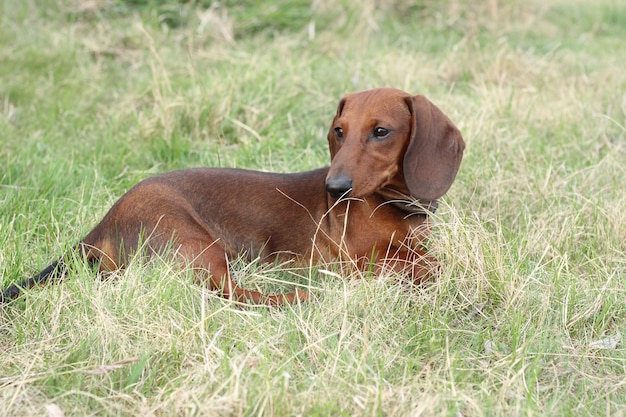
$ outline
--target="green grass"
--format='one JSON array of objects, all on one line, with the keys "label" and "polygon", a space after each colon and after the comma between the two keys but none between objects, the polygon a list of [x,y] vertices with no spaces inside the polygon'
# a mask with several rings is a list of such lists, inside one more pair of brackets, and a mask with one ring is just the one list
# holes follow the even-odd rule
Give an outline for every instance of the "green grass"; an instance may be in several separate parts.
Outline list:
[{"label": "green grass", "polygon": [[294,288],[283,280],[311,286],[315,298],[307,304],[277,309],[241,309],[195,286],[189,273],[160,260],[137,264],[103,282],[77,259],[63,284],[33,290],[13,304],[0,306],[0,416],[53,415],[54,407],[68,415],[448,415],[453,416],[510,415],[626,415],[626,176],[626,47],[626,6],[618,1],[369,1],[219,2],[4,0],[0,8],[0,281],[3,287],[39,271],[83,237],[130,185],[155,173],[184,167],[217,166],[296,172],[329,164],[325,133],[343,93],[387,85],[430,96],[462,130],[467,143],[463,165],[439,212],[430,246],[445,267],[440,281],[421,289],[408,288],[391,277],[352,279],[318,271],[236,262],[237,275],[245,286],[271,290]]}]

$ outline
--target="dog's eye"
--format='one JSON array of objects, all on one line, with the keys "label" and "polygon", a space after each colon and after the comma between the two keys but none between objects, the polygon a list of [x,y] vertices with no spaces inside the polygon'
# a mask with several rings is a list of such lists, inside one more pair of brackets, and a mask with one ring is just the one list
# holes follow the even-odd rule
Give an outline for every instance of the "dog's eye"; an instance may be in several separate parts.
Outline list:
[{"label": "dog's eye", "polygon": [[386,137],[390,134],[390,130],[382,127],[376,127],[373,132],[375,137],[381,139]]},{"label": "dog's eye", "polygon": [[338,139],[342,139],[343,137],[343,129],[340,127],[335,127],[334,129],[336,136]]}]

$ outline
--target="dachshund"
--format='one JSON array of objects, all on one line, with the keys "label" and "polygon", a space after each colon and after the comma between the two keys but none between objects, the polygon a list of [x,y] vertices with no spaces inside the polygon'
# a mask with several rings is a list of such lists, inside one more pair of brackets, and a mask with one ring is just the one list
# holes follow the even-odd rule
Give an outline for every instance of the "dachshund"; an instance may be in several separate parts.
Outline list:
[{"label": "dachshund", "polygon": [[[331,166],[306,172],[286,174],[224,168],[194,168],[164,173],[142,180],[118,200],[95,228],[74,247],[73,251],[104,273],[122,269],[131,256],[142,248],[145,256],[167,252],[185,267],[193,268],[195,280],[227,299],[250,304],[280,305],[308,300],[309,292],[300,290],[289,293],[270,295],[242,288],[233,281],[229,272],[229,259],[240,254],[265,261],[294,260],[302,264],[317,264],[338,261],[347,262],[359,268],[374,268],[376,272],[390,271],[405,274],[418,283],[432,275],[437,261],[425,252],[423,245],[430,232],[429,218],[436,210],[439,198],[448,191],[458,172],[465,145],[461,133],[445,114],[423,95],[413,95],[391,88],[379,88],[346,95],[341,99],[327,136],[331,159]],[[61,257],[35,276],[5,290],[0,297],[0,302],[16,298],[24,288],[61,278],[68,268]]]}]

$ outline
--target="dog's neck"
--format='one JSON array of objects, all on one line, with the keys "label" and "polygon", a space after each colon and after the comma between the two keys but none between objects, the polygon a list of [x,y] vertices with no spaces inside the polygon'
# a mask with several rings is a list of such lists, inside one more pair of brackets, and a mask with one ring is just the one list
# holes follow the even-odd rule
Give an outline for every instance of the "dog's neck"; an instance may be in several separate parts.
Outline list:
[{"label": "dog's neck", "polygon": [[435,213],[438,207],[438,200],[424,200],[416,198],[410,195],[388,187],[385,187],[377,191],[377,194],[384,198],[388,204],[390,204],[410,215],[418,214],[423,215],[430,215]]}]

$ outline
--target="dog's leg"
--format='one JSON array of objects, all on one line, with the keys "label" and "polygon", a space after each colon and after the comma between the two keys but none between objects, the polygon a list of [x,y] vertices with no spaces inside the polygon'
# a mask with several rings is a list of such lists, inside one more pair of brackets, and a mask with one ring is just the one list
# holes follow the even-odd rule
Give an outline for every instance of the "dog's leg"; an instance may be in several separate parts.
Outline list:
[{"label": "dog's leg", "polygon": [[440,266],[436,258],[428,254],[422,249],[414,249],[402,248],[393,253],[387,253],[385,257],[379,259],[375,266],[375,271],[378,275],[391,272],[403,275],[410,279],[416,286],[437,276],[439,272]]},{"label": "dog's leg", "polygon": [[194,269],[197,283],[205,286],[213,291],[219,291],[224,298],[244,303],[275,306],[307,300],[309,296],[308,292],[300,290],[289,293],[268,295],[255,291],[244,289],[235,284],[230,275],[228,265],[227,255],[219,245],[210,239],[191,239],[187,237],[183,240],[177,239],[179,246],[178,253]]},{"label": "dog's leg", "polygon": [[427,253],[422,249],[417,250],[412,250],[407,256],[407,264],[405,269],[409,274],[414,284],[418,285],[428,280],[436,278],[440,272],[440,265],[437,259],[433,256]]}]

